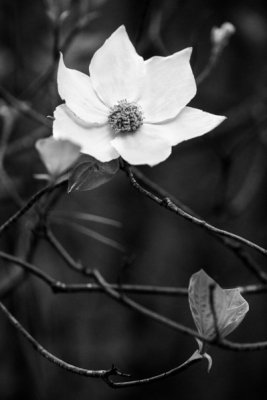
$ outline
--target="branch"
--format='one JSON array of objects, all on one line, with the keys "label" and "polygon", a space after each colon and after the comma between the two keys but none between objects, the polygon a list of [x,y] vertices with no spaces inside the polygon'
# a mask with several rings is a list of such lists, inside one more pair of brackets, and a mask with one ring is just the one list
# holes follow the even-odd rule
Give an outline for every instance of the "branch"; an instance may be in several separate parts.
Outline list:
[{"label": "branch", "polygon": [[[244,248],[238,243],[225,237],[217,235],[211,235],[225,246],[231,250],[258,279],[262,282],[267,283],[267,274],[263,272],[261,268],[251,256],[250,254],[246,252]],[[189,207],[185,205],[178,199],[173,196],[154,182],[145,176],[141,171],[134,167],[131,167],[132,170],[139,181],[159,196],[164,198],[167,197],[169,198],[187,213],[192,215],[200,220],[200,217],[193,211]],[[207,232],[211,234],[210,230]]]},{"label": "branch", "polygon": [[168,197],[161,198],[151,192],[140,185],[135,178],[133,172],[129,166],[125,166],[123,167],[129,179],[132,186],[142,194],[149,198],[159,205],[178,215],[191,222],[213,233],[213,234],[220,235],[232,239],[249,247],[253,249],[266,256],[267,254],[267,250],[260,246],[242,237],[227,231],[218,228],[208,223],[202,219],[200,219],[190,214],[182,209],[177,205]]},{"label": "branch", "polygon": [[128,381],[124,382],[115,382],[109,377],[108,376],[106,380],[109,385],[113,388],[123,388],[143,385],[152,383],[157,382],[178,374],[184,371],[194,364],[195,364],[203,360],[203,356],[195,357],[193,356],[187,360],[183,363],[176,367],[170,370],[163,372],[163,373],[146,378],[135,380]]},{"label": "branch", "polygon": [[33,338],[30,334],[18,321],[7,309],[1,301],[0,304],[0,309],[8,319],[11,324],[21,334],[22,334],[37,352],[50,362],[65,370],[82,376],[96,378],[101,378],[105,381],[108,374],[125,376],[126,374],[120,373],[117,369],[113,368],[106,370],[91,370],[78,367],[72,364],[66,362],[59,358],[55,356],[43,347],[37,340]]},{"label": "branch", "polygon": [[21,101],[14,97],[14,96],[1,86],[0,87],[0,95],[8,105],[9,105],[19,112],[27,116],[34,121],[49,128],[51,128],[51,122],[45,117],[41,114],[36,111],[24,101]]},{"label": "branch", "polygon": [[0,235],[16,222],[28,211],[46,194],[47,194],[53,191],[57,188],[66,184],[66,180],[60,182],[55,184],[52,186],[50,185],[43,188],[32,196],[25,205],[25,206],[20,209],[3,224],[0,227]]},{"label": "branch", "polygon": [[57,239],[54,235],[50,228],[46,225],[44,228],[44,234],[45,238],[47,241],[66,264],[68,266],[73,270],[77,272],[81,273],[85,275],[89,275],[87,270],[80,262],[76,262],[69,254]]},{"label": "branch", "polygon": [[63,53],[66,53],[73,41],[76,37],[87,25],[90,22],[98,16],[97,12],[90,12],[90,13],[82,16],[73,27],[66,37],[62,44],[60,46],[59,41],[60,31],[59,26],[56,32],[58,37],[54,42],[52,52],[53,60],[45,72],[40,75],[35,79],[33,81],[30,85],[21,95],[23,97],[32,97],[41,89],[42,89],[53,75],[57,67],[59,56],[59,52],[60,48]]},{"label": "branch", "polygon": [[[251,343],[236,343],[223,340],[219,341],[214,339],[207,338],[200,334],[196,331],[164,316],[136,302],[125,295],[125,293],[120,293],[114,289],[117,286],[108,284],[98,270],[92,270],[91,275],[107,295],[118,302],[139,313],[151,319],[179,332],[188,336],[194,337],[211,344],[227,349],[235,351],[248,351],[263,350],[267,349],[267,341]],[[31,264],[11,255],[1,252],[0,253],[0,258],[16,263],[49,285],[54,293],[65,293],[79,291],[83,292],[91,290],[91,284],[75,284],[69,285],[56,280],[37,268]]]}]

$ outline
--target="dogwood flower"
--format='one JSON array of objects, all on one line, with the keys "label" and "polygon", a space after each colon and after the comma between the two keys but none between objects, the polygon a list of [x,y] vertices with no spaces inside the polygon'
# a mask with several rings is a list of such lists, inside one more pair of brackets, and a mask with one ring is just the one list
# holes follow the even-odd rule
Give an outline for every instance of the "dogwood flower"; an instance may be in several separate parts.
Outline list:
[{"label": "dogwood flower", "polygon": [[183,141],[203,134],[213,129],[223,121],[225,117],[211,114],[185,105],[196,95],[196,83],[190,65],[191,48],[185,49],[167,57],[155,56],[145,61],[142,57],[137,54],[128,36],[124,26],[120,26],[94,54],[89,67],[90,76],[65,66],[62,54],[60,60],[58,70],[58,87],[59,95],[66,104],[59,105],[54,112],[53,135],[55,139],[66,139],[81,147],[81,152],[92,156],[102,162],[106,162],[121,157],[129,163],[135,165],[142,164],[155,165],[170,157],[172,147]]}]

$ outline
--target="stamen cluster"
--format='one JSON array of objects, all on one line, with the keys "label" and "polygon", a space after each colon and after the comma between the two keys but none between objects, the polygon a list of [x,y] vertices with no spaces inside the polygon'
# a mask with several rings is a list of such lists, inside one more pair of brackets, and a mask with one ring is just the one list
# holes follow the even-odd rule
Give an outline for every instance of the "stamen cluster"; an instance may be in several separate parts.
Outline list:
[{"label": "stamen cluster", "polygon": [[135,103],[130,103],[125,99],[120,101],[116,105],[112,107],[108,119],[109,123],[116,134],[123,132],[124,133],[129,132],[135,132],[143,123],[143,114],[140,106]]}]

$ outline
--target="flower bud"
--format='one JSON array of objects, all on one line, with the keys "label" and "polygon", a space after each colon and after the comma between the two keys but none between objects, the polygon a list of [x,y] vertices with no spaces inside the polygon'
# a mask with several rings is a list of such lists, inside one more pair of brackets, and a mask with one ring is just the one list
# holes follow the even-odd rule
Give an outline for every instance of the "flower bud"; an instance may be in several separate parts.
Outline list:
[{"label": "flower bud", "polygon": [[219,27],[213,27],[211,31],[211,41],[214,47],[214,52],[219,52],[228,44],[230,37],[234,34],[236,30],[235,26],[231,23],[229,22],[225,22]]}]

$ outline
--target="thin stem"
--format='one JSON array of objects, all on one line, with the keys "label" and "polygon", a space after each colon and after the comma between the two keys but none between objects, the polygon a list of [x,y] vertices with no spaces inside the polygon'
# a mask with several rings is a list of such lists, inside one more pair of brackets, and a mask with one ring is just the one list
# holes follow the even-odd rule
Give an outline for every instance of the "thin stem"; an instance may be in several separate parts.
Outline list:
[{"label": "thin stem", "polygon": [[0,309],[7,318],[12,326],[25,338],[40,355],[53,364],[67,371],[81,376],[95,378],[100,378],[112,388],[123,388],[131,386],[136,386],[155,382],[177,374],[185,370],[190,366],[202,360],[202,358],[191,358],[177,367],[149,378],[124,382],[114,382],[112,379],[113,376],[129,377],[131,375],[120,372],[115,366],[107,370],[94,370],[82,368],[67,362],[59,358],[50,352],[41,345],[19,322],[9,311],[1,301],[0,303]]},{"label": "thin stem", "polygon": [[[223,340],[217,340],[206,338],[196,331],[166,317],[134,301],[125,295],[125,293],[120,294],[119,292],[115,290],[115,286],[108,284],[98,270],[93,270],[91,275],[106,294],[118,302],[133,310],[138,312],[147,317],[168,327],[188,336],[194,337],[211,344],[227,349],[235,351],[251,351],[267,349],[267,341],[251,343],[235,343]],[[90,284],[84,284],[84,286],[78,284],[68,285],[52,278],[32,265],[13,256],[0,252],[0,258],[16,263],[21,266],[26,270],[30,272],[50,286],[54,293],[60,293],[78,291],[90,291],[91,288]]]},{"label": "thin stem", "polygon": [[37,340],[33,338],[30,334],[7,309],[1,301],[0,303],[0,310],[2,311],[9,321],[18,332],[23,335],[26,339],[32,346],[37,352],[50,362],[65,370],[85,377],[102,378],[106,376],[112,370],[91,370],[78,367],[72,364],[68,363],[57,357],[44,348]]},{"label": "thin stem", "polygon": [[147,308],[125,296],[124,294],[121,295],[109,287],[107,283],[100,273],[99,271],[93,271],[96,280],[103,288],[107,294],[115,300],[136,311],[148,317],[153,320],[162,324],[183,334],[197,338],[207,343],[226,349],[234,351],[252,351],[267,350],[267,341],[262,341],[251,343],[238,343],[225,340],[212,339],[204,337],[197,332],[187,327],[161,315]]},{"label": "thin stem", "polygon": [[[260,267],[252,257],[240,244],[235,241],[220,235],[215,235],[210,231],[207,232],[213,236],[213,237],[219,241],[225,246],[231,250],[244,264],[261,282],[266,283],[267,281],[267,274],[263,272]],[[199,219],[201,219],[198,215],[187,206],[183,204],[180,200],[175,197],[162,188],[157,184],[144,175],[141,171],[134,167],[130,167],[139,181],[159,196],[164,198],[167,197],[169,198],[182,209],[188,213]]]},{"label": "thin stem", "polygon": [[267,255],[267,250],[253,242],[250,241],[240,236],[224,230],[218,228],[208,223],[204,220],[191,215],[182,209],[174,203],[171,199],[167,197],[161,198],[151,192],[140,185],[136,180],[132,171],[130,167],[126,166],[124,168],[126,172],[133,187],[141,193],[152,200],[156,203],[172,212],[197,225],[217,235],[217,234],[232,239],[249,247],[255,250],[264,255]]},{"label": "thin stem", "polygon": [[191,358],[186,361],[178,366],[172,369],[156,375],[146,378],[134,380],[123,382],[115,382],[109,378],[107,379],[107,383],[113,388],[123,388],[136,386],[153,383],[163,380],[172,376],[174,376],[184,371],[194,364],[195,364],[203,360],[203,356],[198,358]]},{"label": "thin stem", "polygon": [[66,181],[64,180],[52,186],[47,186],[43,188],[32,196],[25,205],[25,206],[20,209],[3,224],[0,227],[0,236],[5,231],[13,224],[19,220],[29,209],[33,206],[46,194],[51,192],[57,188],[61,186],[66,184]]},{"label": "thin stem", "polygon": [[52,247],[61,258],[66,264],[68,266],[73,270],[77,272],[82,273],[85,275],[88,275],[86,270],[81,263],[75,261],[61,244],[57,239],[49,227],[45,226],[44,232],[45,238]]},{"label": "thin stem", "polygon": [[25,271],[29,272],[47,284],[52,288],[55,286],[57,281],[53,278],[30,263],[10,254],[0,251],[0,258],[4,260],[18,265],[24,269]]},{"label": "thin stem", "polygon": [[13,107],[14,109],[23,114],[27,116],[34,121],[49,128],[51,128],[51,124],[49,120],[41,114],[40,114],[36,111],[24,101],[21,101],[14,97],[14,96],[1,86],[0,87],[0,96],[4,99],[6,103]]}]

